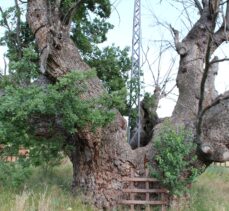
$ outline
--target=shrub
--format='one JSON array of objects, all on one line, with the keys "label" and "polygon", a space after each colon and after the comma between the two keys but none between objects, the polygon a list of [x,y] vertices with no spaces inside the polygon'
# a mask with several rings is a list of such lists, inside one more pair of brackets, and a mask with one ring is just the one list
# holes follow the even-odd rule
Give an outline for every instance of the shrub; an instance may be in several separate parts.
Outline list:
[{"label": "shrub", "polygon": [[31,171],[30,168],[26,167],[24,167],[21,165],[17,163],[10,163],[0,162],[0,186],[6,187],[9,188],[17,188],[22,185],[25,181],[31,175]]},{"label": "shrub", "polygon": [[176,128],[171,125],[171,123],[165,123],[155,141],[156,155],[157,169],[153,169],[150,166],[150,171],[152,176],[160,180],[163,185],[170,190],[171,195],[181,195],[187,191],[187,185],[191,183],[199,174],[201,171],[194,167],[194,163],[197,159],[195,154],[195,150],[196,146],[193,142],[193,138],[189,132],[183,128]]},{"label": "shrub", "polygon": [[[61,157],[65,138],[62,134],[72,135],[79,130],[85,127],[89,127],[93,133],[96,128],[104,126],[114,119],[115,112],[109,110],[113,107],[112,103],[107,107],[102,97],[86,99],[82,97],[86,93],[88,81],[96,76],[95,70],[84,72],[85,73],[73,71],[58,79],[56,83],[47,85],[46,87],[41,87],[34,84],[27,87],[21,87],[17,85],[9,85],[4,88],[4,94],[0,99],[0,136],[1,144],[5,145],[4,151],[0,152],[0,156],[4,156],[11,155],[18,156],[18,149],[22,146],[29,150],[29,157],[25,161],[30,162],[35,165],[40,165],[44,163],[56,163]],[[58,129],[65,132],[58,133]]]}]

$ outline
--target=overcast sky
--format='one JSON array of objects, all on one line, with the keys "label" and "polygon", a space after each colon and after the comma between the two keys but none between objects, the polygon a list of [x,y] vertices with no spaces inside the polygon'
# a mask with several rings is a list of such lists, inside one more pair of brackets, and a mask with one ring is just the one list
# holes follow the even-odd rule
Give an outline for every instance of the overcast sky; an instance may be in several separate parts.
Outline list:
[{"label": "overcast sky", "polygon": [[[155,63],[155,58],[157,58],[159,53],[160,42],[157,42],[161,39],[167,41],[162,45],[169,42],[173,43],[171,32],[166,28],[169,23],[180,32],[182,39],[185,35],[192,25],[190,20],[195,21],[198,17],[197,10],[193,7],[189,7],[190,15],[188,19],[185,15],[187,13],[178,6],[180,5],[171,5],[172,1],[162,1],[161,5],[159,0],[142,0],[142,45],[145,52],[148,46],[150,48],[148,56],[150,61],[152,70],[156,73],[159,68],[162,73],[167,71],[172,59],[176,59],[176,64],[179,62],[179,58],[174,49],[169,50],[162,56],[161,65],[159,65],[157,61]],[[132,40],[132,30],[133,16],[134,0],[112,0],[113,5],[110,20],[110,22],[116,27],[108,33],[108,39],[101,47],[114,43],[121,47],[131,46]],[[229,62],[220,63],[220,68],[219,73],[216,79],[216,84],[217,90],[221,93],[228,89],[229,89],[229,66]],[[173,95],[171,95],[166,99],[162,100],[158,111],[160,116],[166,116],[170,115],[175,104],[174,100],[177,98]],[[145,64],[144,71],[145,90],[153,93],[153,79],[148,67]],[[217,52],[220,58],[225,58],[225,56],[229,55],[229,44],[218,50]],[[3,9],[13,4],[14,0],[0,0],[0,4]],[[7,49],[4,47],[0,47],[0,69],[3,69],[3,54]],[[174,73],[177,73],[177,65],[174,65]],[[0,35],[4,30],[0,28]]]}]

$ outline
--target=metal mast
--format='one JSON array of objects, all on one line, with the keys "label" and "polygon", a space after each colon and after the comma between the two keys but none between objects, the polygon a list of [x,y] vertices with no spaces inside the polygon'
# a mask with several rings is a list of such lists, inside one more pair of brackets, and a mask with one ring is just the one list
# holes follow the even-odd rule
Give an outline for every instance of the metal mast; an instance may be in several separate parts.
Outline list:
[{"label": "metal mast", "polygon": [[[134,8],[133,25],[132,46],[132,65],[130,79],[130,83],[129,104],[129,111],[128,132],[128,141],[130,144],[131,133],[130,135],[131,129],[131,125],[133,125],[135,121],[136,123],[137,129],[137,133],[138,147],[140,147],[140,131],[141,127],[140,122],[140,74],[141,76],[140,69],[140,58],[141,36],[141,0],[135,0]],[[135,115],[133,111],[133,110],[135,109]],[[136,115],[136,111],[137,109],[137,117]]]}]

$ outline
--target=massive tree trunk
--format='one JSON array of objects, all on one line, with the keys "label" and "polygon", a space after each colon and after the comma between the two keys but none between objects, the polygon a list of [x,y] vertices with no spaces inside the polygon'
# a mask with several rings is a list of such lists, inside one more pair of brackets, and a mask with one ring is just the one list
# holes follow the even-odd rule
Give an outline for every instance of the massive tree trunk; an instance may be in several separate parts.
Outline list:
[{"label": "massive tree trunk", "polygon": [[[229,126],[228,115],[224,108],[228,108],[228,99],[224,97],[215,100],[214,80],[211,72],[210,57],[214,51],[226,38],[222,28],[214,34],[215,27],[216,15],[212,15],[208,4],[204,4],[203,10],[201,13],[201,17],[189,33],[181,43],[177,38],[176,43],[177,50],[180,55],[180,65],[177,78],[177,85],[179,89],[179,98],[171,119],[176,124],[181,124],[188,128],[191,128],[194,134],[197,138],[198,147],[203,164],[217,160],[222,161],[229,160],[229,148],[228,136],[225,128]],[[90,196],[98,207],[110,207],[116,204],[122,193],[122,187],[125,185],[121,178],[130,174],[130,168],[133,168],[137,174],[141,174],[146,166],[146,162],[152,162],[154,155],[153,141],[144,147],[134,150],[127,144],[126,137],[126,123],[123,117],[117,112],[115,120],[105,128],[97,129],[96,133],[92,133],[85,129],[72,136],[66,136],[66,142],[74,145],[74,149],[69,156],[73,165],[73,189],[76,191],[78,187],[82,188],[88,196]],[[61,22],[59,11],[59,1],[55,1],[55,4],[49,5],[47,0],[28,0],[28,15],[27,17],[30,27],[35,35],[37,44],[40,51],[41,65],[41,70],[48,79],[53,81],[70,71],[87,71],[90,67],[83,62],[76,47],[70,38],[69,31],[71,23]],[[84,97],[93,97],[98,96],[104,92],[102,85],[97,77],[88,81],[88,92]],[[217,119],[218,125],[213,119]],[[220,149],[215,147],[221,145]]]},{"label": "massive tree trunk", "polygon": [[[73,165],[73,190],[77,192],[77,188],[81,187],[95,203],[99,207],[109,207],[115,204],[122,193],[123,182],[121,177],[130,175],[130,168],[134,168],[139,174],[143,173],[144,167],[144,160],[150,160],[152,156],[151,144],[146,148],[142,148],[135,151],[132,151],[126,140],[126,120],[117,112],[116,117],[112,124],[102,129],[97,129],[96,133],[91,133],[86,129],[72,136],[66,137],[66,142],[73,145],[75,150],[69,155]],[[70,71],[87,71],[90,67],[82,61],[78,51],[73,42],[69,36],[69,26],[61,23],[57,8],[53,14],[49,16],[47,0],[30,0],[28,7],[28,22],[35,36],[40,51],[41,63],[42,68],[46,68],[44,73],[50,80],[54,80]],[[85,97],[92,97],[99,96],[104,90],[101,83],[97,77],[88,81],[88,91]]]}]

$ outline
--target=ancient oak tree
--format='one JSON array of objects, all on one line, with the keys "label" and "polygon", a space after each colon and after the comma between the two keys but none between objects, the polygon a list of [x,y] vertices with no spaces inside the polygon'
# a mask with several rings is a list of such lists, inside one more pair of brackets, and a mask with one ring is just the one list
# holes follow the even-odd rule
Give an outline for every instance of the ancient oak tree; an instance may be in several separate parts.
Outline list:
[{"label": "ancient oak tree", "polygon": [[[214,161],[224,161],[229,160],[229,142],[227,129],[229,125],[229,93],[218,96],[214,88],[214,79],[220,59],[216,57],[213,60],[212,55],[219,46],[226,41],[229,35],[229,1],[210,0],[196,0],[192,2],[198,10],[199,18],[184,38],[180,40],[178,31],[173,29],[176,51],[181,56],[176,80],[179,91],[179,97],[170,120],[174,125],[181,126],[191,131],[194,143],[196,144],[198,159],[195,164],[199,168]],[[99,207],[110,207],[115,206],[122,195],[122,188],[125,184],[121,178],[130,175],[130,169],[133,168],[136,174],[141,174],[149,163],[156,167],[157,164],[154,159],[155,152],[154,139],[161,127],[163,120],[159,120],[155,113],[155,109],[145,102],[145,116],[142,121],[146,126],[146,136],[152,136],[152,140],[143,147],[132,150],[126,140],[126,121],[116,109],[114,121],[104,127],[100,127],[92,131],[88,125],[72,134],[58,127],[58,117],[37,119],[39,123],[32,121],[33,124],[45,125],[45,121],[53,121],[56,125],[55,131],[64,137],[64,144],[72,146],[67,152],[73,166],[73,180],[72,187],[75,192],[81,188],[85,193]],[[86,72],[91,68],[82,59],[78,49],[71,38],[71,30],[76,24],[72,22],[82,10],[82,5],[89,7],[99,7],[99,5],[110,5],[110,1],[96,1],[96,5],[91,0],[84,1],[44,0],[27,0],[27,22],[35,38],[39,53],[39,66],[43,76],[36,81],[40,87],[55,83],[63,76],[72,71]],[[81,95],[82,99],[98,98],[106,92],[101,81],[96,76],[86,80],[87,90]],[[220,26],[217,25],[220,10],[223,16],[223,20]],[[39,136],[47,136],[47,131],[40,130]],[[153,110],[153,116],[147,111]],[[108,7],[104,6],[104,11]],[[226,8],[221,11],[221,7]],[[51,109],[60,109],[56,107]]]}]

